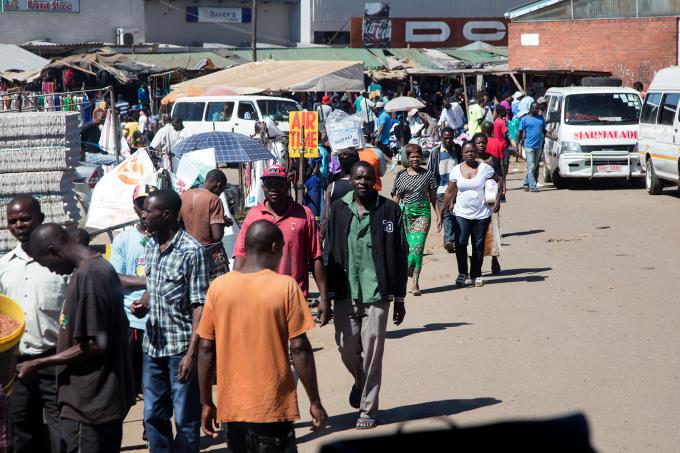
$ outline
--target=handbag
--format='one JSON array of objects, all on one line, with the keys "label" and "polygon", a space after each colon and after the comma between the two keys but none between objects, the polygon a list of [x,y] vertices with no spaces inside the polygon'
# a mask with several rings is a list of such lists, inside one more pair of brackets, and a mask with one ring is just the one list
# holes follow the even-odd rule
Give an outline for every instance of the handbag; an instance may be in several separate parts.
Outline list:
[{"label": "handbag", "polygon": [[498,197],[498,185],[495,180],[491,179],[485,180],[485,202],[489,204],[494,204]]}]

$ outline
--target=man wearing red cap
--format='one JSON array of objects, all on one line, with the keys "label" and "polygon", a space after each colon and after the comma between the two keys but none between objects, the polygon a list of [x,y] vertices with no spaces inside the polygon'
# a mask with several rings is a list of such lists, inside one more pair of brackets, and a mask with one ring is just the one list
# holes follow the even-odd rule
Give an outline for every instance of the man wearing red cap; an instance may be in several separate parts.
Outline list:
[{"label": "man wearing red cap", "polygon": [[328,95],[324,95],[321,100],[321,105],[318,106],[317,109],[320,124],[324,124],[328,116],[332,113],[333,109],[331,105],[331,97]]},{"label": "man wearing red cap", "polygon": [[282,259],[278,270],[280,274],[292,276],[297,281],[306,297],[308,293],[308,277],[310,264],[320,295],[320,304],[328,304],[325,273],[322,261],[322,249],[314,216],[310,209],[294,201],[288,194],[288,184],[286,168],[279,165],[273,165],[265,169],[262,178],[265,201],[251,209],[248,213],[243,223],[234,248],[234,269],[239,271],[245,256],[245,237],[249,226],[259,220],[267,220],[275,224],[281,229],[285,241]]}]

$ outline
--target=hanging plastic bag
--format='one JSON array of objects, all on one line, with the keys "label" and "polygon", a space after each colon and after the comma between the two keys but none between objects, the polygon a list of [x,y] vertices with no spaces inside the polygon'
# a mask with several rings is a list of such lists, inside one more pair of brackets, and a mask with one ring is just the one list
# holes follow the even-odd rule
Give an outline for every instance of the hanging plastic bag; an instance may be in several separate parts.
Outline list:
[{"label": "hanging plastic bag", "polygon": [[342,149],[352,147],[358,149],[363,149],[365,145],[363,134],[363,122],[361,118],[361,114],[350,115],[341,110],[335,110],[326,118],[325,127],[331,148],[334,153]]}]

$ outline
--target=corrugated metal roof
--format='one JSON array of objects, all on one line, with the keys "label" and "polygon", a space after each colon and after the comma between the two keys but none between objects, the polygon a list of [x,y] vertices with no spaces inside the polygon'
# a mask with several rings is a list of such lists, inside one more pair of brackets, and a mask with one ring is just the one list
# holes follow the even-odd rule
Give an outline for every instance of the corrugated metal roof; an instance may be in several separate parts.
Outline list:
[{"label": "corrugated metal roof", "polygon": [[542,9],[560,2],[564,0],[538,0],[510,10],[505,13],[505,17],[512,19],[523,16]]},{"label": "corrugated metal roof", "polygon": [[211,52],[193,52],[189,53],[170,53],[148,54],[127,54],[126,56],[132,60],[161,67],[167,69],[173,69],[177,68],[192,69],[204,60],[209,59],[213,63],[216,68],[223,69],[238,65],[239,61],[230,60]]},{"label": "corrugated metal roof", "polygon": [[[362,61],[364,65],[364,70],[372,70],[386,67],[386,59],[375,54],[367,49],[353,48],[297,48],[293,49],[276,49],[258,50],[257,55],[258,60],[271,59],[280,61],[283,60],[331,60]],[[245,51],[230,51],[234,54],[250,61],[252,58],[252,50]]]},{"label": "corrugated metal roof", "polygon": [[49,61],[15,45],[7,44],[0,44],[0,72],[9,71],[29,71],[41,69],[50,62]]},{"label": "corrugated metal roof", "polygon": [[[389,48],[391,49],[384,49],[398,59],[408,59],[415,63],[422,68],[433,69],[444,69],[444,67],[440,65],[433,59],[429,57],[419,49],[404,48],[400,49]],[[373,53],[381,52],[382,49],[372,49]]]},{"label": "corrugated metal roof", "polygon": [[507,60],[507,57],[494,53],[482,51],[477,51],[457,49],[439,49],[444,53],[456,59],[466,61],[475,64],[483,64]]}]

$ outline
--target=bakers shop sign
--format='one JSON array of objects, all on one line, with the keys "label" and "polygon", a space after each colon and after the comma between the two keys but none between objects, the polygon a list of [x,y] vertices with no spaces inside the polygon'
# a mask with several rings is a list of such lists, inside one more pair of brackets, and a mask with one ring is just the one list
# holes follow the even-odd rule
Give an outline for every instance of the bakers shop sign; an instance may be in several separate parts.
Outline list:
[{"label": "bakers shop sign", "polygon": [[[391,47],[395,48],[416,47],[461,47],[476,41],[481,41],[500,46],[507,46],[508,41],[507,28],[508,21],[503,18],[391,18]],[[352,47],[364,47],[362,40],[362,24],[363,18],[351,18],[350,38]]]},{"label": "bakers shop sign", "polygon": [[80,13],[80,0],[63,0],[59,1],[55,0],[46,1],[32,0],[0,0],[2,5],[1,12],[35,12],[58,13]]}]

